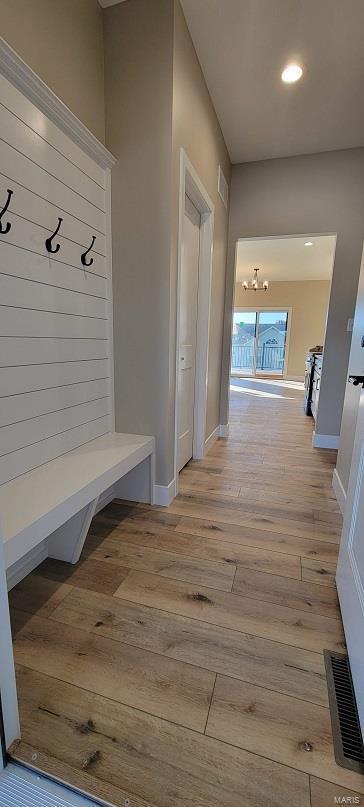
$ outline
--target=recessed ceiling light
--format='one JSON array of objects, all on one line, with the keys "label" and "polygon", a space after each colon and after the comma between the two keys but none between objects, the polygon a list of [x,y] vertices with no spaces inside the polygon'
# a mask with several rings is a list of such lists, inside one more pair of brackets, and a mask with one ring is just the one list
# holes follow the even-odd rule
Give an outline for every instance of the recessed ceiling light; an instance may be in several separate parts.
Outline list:
[{"label": "recessed ceiling light", "polygon": [[312,246],[313,244],[313,242],[312,241],[308,241],[303,245],[308,246]]},{"label": "recessed ceiling light", "polygon": [[288,83],[293,83],[299,80],[303,74],[303,70],[301,66],[293,63],[286,66],[283,70],[281,76],[283,82]]}]

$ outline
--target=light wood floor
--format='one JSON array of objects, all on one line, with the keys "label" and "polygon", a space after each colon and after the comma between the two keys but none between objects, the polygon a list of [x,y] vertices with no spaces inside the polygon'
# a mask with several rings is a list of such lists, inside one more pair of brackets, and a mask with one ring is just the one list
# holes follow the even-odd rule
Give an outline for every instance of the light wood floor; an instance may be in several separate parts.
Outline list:
[{"label": "light wood floor", "polygon": [[23,739],[13,750],[14,755],[121,807],[130,801],[131,807],[333,807],[335,797],[364,794],[364,778],[335,765],[322,650],[343,650],[344,642],[334,578],[342,519],[330,485],[336,452],[311,449],[312,420],[302,414],[302,392],[293,385],[233,382],[229,439],[216,442],[203,462],[190,462],[180,476],[180,493],[169,509],[113,503],[93,520],[81,561],[74,567],[49,559],[10,593]]}]

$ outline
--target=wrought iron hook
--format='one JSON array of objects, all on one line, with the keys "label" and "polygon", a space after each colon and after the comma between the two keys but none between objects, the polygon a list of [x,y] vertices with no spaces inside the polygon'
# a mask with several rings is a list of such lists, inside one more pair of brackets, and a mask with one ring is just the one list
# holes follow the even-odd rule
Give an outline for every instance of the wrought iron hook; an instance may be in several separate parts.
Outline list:
[{"label": "wrought iron hook", "polygon": [[51,236],[46,239],[45,243],[47,251],[52,253],[56,253],[60,250],[60,245],[61,244],[57,243],[54,249],[52,246],[52,241],[59,231],[61,225],[63,221],[63,218],[59,217],[58,220],[58,224],[54,232]]},{"label": "wrought iron hook", "polygon": [[13,191],[9,189],[7,190],[8,196],[6,203],[0,213],[0,233],[2,234],[6,234],[10,231],[11,227],[11,223],[9,222],[8,221],[4,228],[1,219],[3,218],[2,217],[6,211],[8,209]]},{"label": "wrought iron hook", "polygon": [[89,262],[86,261],[86,257],[88,254],[92,249],[96,239],[96,236],[92,236],[92,241],[90,246],[81,256],[81,261],[83,266],[89,266],[93,264],[93,258],[90,258]]}]

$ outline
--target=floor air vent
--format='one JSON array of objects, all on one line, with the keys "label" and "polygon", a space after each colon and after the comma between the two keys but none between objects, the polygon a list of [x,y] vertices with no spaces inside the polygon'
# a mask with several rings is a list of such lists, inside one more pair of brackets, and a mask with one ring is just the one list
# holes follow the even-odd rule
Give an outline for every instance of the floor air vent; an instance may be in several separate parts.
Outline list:
[{"label": "floor air vent", "polygon": [[357,772],[364,773],[364,750],[353,685],[348,656],[325,650],[324,655],[327,679],[335,758],[337,763],[341,766]]}]

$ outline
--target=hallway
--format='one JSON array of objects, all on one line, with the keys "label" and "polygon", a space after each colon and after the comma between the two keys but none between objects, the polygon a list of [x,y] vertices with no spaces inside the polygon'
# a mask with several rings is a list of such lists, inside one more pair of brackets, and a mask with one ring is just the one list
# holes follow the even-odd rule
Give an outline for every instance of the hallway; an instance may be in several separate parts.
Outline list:
[{"label": "hallway", "polygon": [[342,520],[331,486],[336,452],[311,448],[312,420],[303,415],[300,383],[233,379],[229,439],[216,441],[203,462],[191,461],[180,475],[180,493],[168,509],[114,502],[94,518],[80,562],[75,567],[49,559],[13,589],[10,596],[23,740],[13,750],[13,755],[119,806],[139,807],[330,807],[336,797],[364,793],[364,777],[335,765],[322,650],[343,650],[343,636],[334,583],[334,576]]}]

